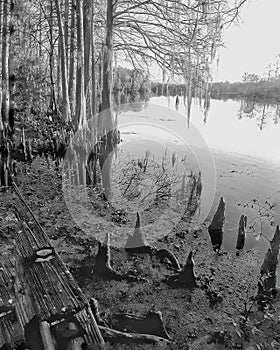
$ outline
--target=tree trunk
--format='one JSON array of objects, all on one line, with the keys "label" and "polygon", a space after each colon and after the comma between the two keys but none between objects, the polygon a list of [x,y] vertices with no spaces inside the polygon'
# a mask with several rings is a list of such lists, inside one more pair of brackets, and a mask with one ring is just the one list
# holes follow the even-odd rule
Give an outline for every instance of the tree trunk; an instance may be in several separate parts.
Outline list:
[{"label": "tree trunk", "polygon": [[[107,0],[107,16],[106,37],[103,56],[103,69],[102,73],[103,77],[102,98],[98,123],[98,127],[99,135],[106,138],[106,145],[103,144],[102,151],[99,157],[99,161],[102,173],[102,179],[105,197],[109,200],[111,196],[111,184],[110,173],[113,156],[112,152],[114,147],[116,146],[112,140],[114,136],[114,129],[112,105],[111,99],[112,87],[112,73],[113,65],[112,67],[113,47],[113,0]],[[107,148],[107,144],[112,146]]]},{"label": "tree trunk", "polygon": [[91,115],[94,116],[96,112],[96,78],[95,59],[95,49],[94,30],[94,12],[92,8],[91,27],[90,31],[91,37],[91,44],[92,48],[91,53],[91,68],[92,66],[91,75]]},{"label": "tree trunk", "polygon": [[[113,65],[112,67],[113,47],[113,0],[107,0],[107,18],[106,37],[104,49],[103,66],[103,81],[102,96],[101,111],[109,109],[112,107],[111,101],[112,83],[112,73]],[[113,123],[108,116],[105,122],[109,128],[113,129]]]},{"label": "tree trunk", "polygon": [[76,91],[76,108],[75,119],[76,125],[82,126],[86,122],[84,96],[84,49],[83,26],[83,0],[77,0],[76,10],[77,26],[77,68]]},{"label": "tree trunk", "polygon": [[2,38],[2,103],[1,110],[3,125],[4,123],[4,128],[7,127],[9,112],[9,103],[10,99],[9,94],[9,57],[10,35],[9,27],[10,19],[10,0],[4,0],[3,7],[3,15]]},{"label": "tree trunk", "polygon": [[69,95],[70,103],[72,118],[73,119],[75,108],[74,88],[75,72],[75,68],[74,70],[75,64],[75,12],[76,0],[72,0],[71,5],[71,21],[70,42],[70,47],[69,54],[70,58],[69,65],[69,86],[68,84],[69,91]]},{"label": "tree trunk", "polygon": [[65,0],[65,10],[64,27],[65,50],[66,62],[67,71],[68,73],[69,65],[69,28],[69,6],[70,0]]},{"label": "tree trunk", "polygon": [[67,70],[67,63],[66,50],[65,43],[64,30],[61,16],[61,12],[59,2],[58,0],[55,0],[57,14],[59,31],[59,36],[60,58],[61,77],[62,83],[62,94],[63,98],[62,103],[62,116],[64,121],[69,121],[70,117],[70,107],[68,91]]},{"label": "tree trunk", "polygon": [[50,74],[51,92],[50,109],[53,114],[57,114],[57,105],[55,92],[54,71],[54,49],[53,30],[53,4],[52,0],[50,0],[50,4],[49,19],[48,24],[49,22],[50,36],[50,44],[49,63]]},{"label": "tree trunk", "polygon": [[86,115],[89,116],[91,112],[91,90],[90,81],[91,83],[90,74],[90,61],[92,48],[91,31],[91,27],[93,7],[93,2],[90,0],[84,0],[83,12],[84,30],[84,86],[84,91],[86,99]]}]

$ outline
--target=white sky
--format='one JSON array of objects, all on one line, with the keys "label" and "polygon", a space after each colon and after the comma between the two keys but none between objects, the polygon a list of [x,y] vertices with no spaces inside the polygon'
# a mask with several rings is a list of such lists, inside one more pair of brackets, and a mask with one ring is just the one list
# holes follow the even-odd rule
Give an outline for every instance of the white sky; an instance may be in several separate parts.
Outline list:
[{"label": "white sky", "polygon": [[280,54],[280,0],[248,0],[240,12],[241,18],[238,26],[233,25],[225,30],[224,37],[224,41],[227,48],[220,49],[220,59],[217,71],[216,65],[212,72],[214,81],[241,81],[244,72],[253,73],[263,76],[266,71],[269,64],[275,62],[276,55]]}]

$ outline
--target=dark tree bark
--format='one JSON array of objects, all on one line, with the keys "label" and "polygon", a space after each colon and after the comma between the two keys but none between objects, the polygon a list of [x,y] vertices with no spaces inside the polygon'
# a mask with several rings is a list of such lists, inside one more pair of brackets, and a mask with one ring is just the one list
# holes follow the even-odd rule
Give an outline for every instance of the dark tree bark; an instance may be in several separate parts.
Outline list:
[{"label": "dark tree bark", "polygon": [[261,267],[261,278],[264,290],[268,291],[276,288],[276,281],[277,273],[278,259],[280,243],[280,233],[279,226],[277,226],[274,236],[270,243],[270,247],[267,252],[264,259],[263,263]]},{"label": "dark tree bark", "polygon": [[242,250],[244,248],[245,240],[245,235],[246,235],[245,231],[247,223],[247,216],[241,215],[240,221],[239,223],[238,238],[237,236],[236,249],[238,250]]},{"label": "dark tree bark", "polygon": [[211,238],[211,242],[213,246],[213,250],[218,251],[220,250],[222,244],[223,238],[223,229],[225,218],[225,203],[223,198],[221,198],[219,204],[218,208],[208,229],[209,234]]}]

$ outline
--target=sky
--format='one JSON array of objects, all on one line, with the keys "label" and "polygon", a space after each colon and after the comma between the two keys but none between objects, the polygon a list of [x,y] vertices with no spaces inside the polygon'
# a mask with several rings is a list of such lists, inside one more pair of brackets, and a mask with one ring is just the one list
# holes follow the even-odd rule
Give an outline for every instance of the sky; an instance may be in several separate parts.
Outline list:
[{"label": "sky", "polygon": [[233,25],[225,30],[224,37],[226,48],[220,48],[220,56],[218,68],[215,64],[212,71],[213,81],[241,81],[244,72],[253,73],[263,76],[267,70],[268,65],[276,61],[276,55],[280,54],[280,0],[249,0],[243,7],[240,12],[241,18],[238,25]]}]

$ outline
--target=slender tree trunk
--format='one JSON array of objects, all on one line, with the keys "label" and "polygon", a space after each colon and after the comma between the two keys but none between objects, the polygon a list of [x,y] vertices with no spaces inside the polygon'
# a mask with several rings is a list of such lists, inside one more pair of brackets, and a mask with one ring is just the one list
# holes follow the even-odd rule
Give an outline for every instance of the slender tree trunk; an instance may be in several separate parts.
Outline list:
[{"label": "slender tree trunk", "polygon": [[55,0],[57,14],[59,31],[60,64],[61,71],[62,91],[63,100],[62,101],[62,112],[63,120],[65,121],[69,121],[70,119],[70,107],[68,91],[67,68],[66,50],[65,43],[64,30],[61,16],[61,12],[59,2],[58,0]]},{"label": "slender tree trunk", "polygon": [[76,4],[76,0],[72,0],[71,3],[71,21],[70,42],[70,49],[69,54],[70,58],[69,65],[69,87],[68,85],[69,91],[69,96],[71,109],[72,119],[73,119],[75,108],[74,88],[75,70],[75,16],[76,12],[75,10]]},{"label": "slender tree trunk", "polygon": [[86,114],[88,117],[91,112],[90,103],[91,98],[90,87],[91,78],[90,80],[90,62],[92,46],[91,33],[90,34],[91,28],[92,10],[93,4],[92,0],[84,0],[83,7],[83,13],[84,33],[83,31],[84,37],[84,91],[86,98]]},{"label": "slender tree trunk", "polygon": [[9,57],[10,35],[9,27],[10,19],[10,0],[4,0],[3,9],[3,15],[2,38],[2,64],[1,62],[2,70],[2,104],[1,108],[2,120],[5,128],[8,122],[9,110],[9,103],[10,99],[9,94]]},{"label": "slender tree trunk", "polygon": [[91,115],[94,116],[96,112],[96,77],[95,58],[95,47],[94,28],[94,10],[92,6],[91,26],[90,35],[91,33],[91,45],[92,49],[91,54],[91,79],[91,104]]},{"label": "slender tree trunk", "polygon": [[56,90],[57,102],[57,106],[60,113],[61,111],[61,48],[59,44],[57,48],[56,63]]},{"label": "slender tree trunk", "polygon": [[64,28],[65,46],[65,51],[66,61],[67,71],[68,73],[69,65],[69,15],[70,11],[69,10],[69,6],[70,0],[65,0],[65,11]]},{"label": "slender tree trunk", "polygon": [[[3,131],[4,125],[3,123],[1,109],[2,111],[2,60],[0,60],[0,83],[1,81],[0,88],[0,145],[1,143],[1,132]],[[3,2],[4,1],[0,0],[0,51],[2,54],[2,49],[3,35],[2,37],[3,31]]]},{"label": "slender tree trunk", "polygon": [[102,139],[102,145],[99,160],[102,173],[102,181],[104,190],[104,194],[107,200],[109,200],[111,196],[111,166],[113,158],[113,150],[117,143],[118,142],[117,131],[114,127],[112,105],[111,97],[112,89],[112,76],[113,38],[113,13],[114,11],[113,0],[107,0],[107,18],[106,35],[103,60],[103,78],[102,99],[98,122],[98,132]]},{"label": "slender tree trunk", "polygon": [[84,51],[83,28],[83,0],[77,0],[76,10],[77,20],[77,68],[76,91],[76,110],[75,117],[76,125],[83,125],[86,121],[85,109],[84,86]]},{"label": "slender tree trunk", "polygon": [[50,75],[51,89],[51,93],[50,108],[53,114],[57,114],[57,105],[55,91],[54,72],[54,49],[53,30],[53,4],[52,0],[50,0],[49,26],[50,32],[50,44],[49,63]]},{"label": "slender tree trunk", "polygon": [[42,55],[42,44],[41,46],[42,40],[42,10],[40,6],[39,15],[39,38],[38,53],[40,58]]},{"label": "slender tree trunk", "polygon": [[107,16],[106,37],[104,49],[103,66],[103,81],[102,96],[101,111],[111,108],[111,103],[112,81],[112,73],[113,43],[113,0],[107,0]]}]

